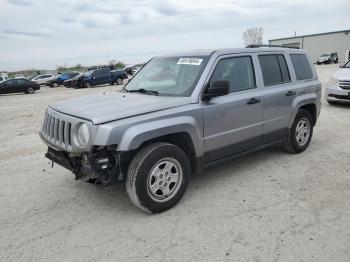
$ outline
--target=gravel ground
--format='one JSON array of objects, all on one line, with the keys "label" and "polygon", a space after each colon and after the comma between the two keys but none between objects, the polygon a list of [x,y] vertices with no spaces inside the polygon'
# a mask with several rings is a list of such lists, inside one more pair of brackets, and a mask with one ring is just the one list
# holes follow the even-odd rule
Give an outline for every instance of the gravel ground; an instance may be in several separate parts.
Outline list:
[{"label": "gravel ground", "polygon": [[[166,212],[156,215],[148,215],[141,212],[132,205],[127,196],[124,185],[115,185],[100,191],[85,182],[75,181],[71,173],[57,165],[52,170],[44,155],[46,148],[38,136],[44,110],[50,103],[64,99],[107,90],[116,90],[116,85],[91,89],[72,90],[61,87],[54,89],[45,88],[33,95],[5,95],[0,97],[0,261],[204,261],[350,261],[350,106],[329,106],[324,100],[320,118],[314,132],[313,142],[303,154],[291,155],[274,148],[255,153],[244,158],[214,167],[194,177],[184,197],[177,206]],[[337,65],[322,65],[317,68],[321,82],[325,85],[330,75],[337,69]]]}]

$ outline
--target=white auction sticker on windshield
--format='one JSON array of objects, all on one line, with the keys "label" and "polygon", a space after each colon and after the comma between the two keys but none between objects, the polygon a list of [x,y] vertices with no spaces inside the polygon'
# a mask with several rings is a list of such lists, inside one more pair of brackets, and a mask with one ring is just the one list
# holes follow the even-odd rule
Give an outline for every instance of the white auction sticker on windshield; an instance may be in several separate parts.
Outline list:
[{"label": "white auction sticker on windshield", "polygon": [[194,65],[200,65],[202,63],[203,59],[195,58],[180,58],[177,63],[178,64]]}]

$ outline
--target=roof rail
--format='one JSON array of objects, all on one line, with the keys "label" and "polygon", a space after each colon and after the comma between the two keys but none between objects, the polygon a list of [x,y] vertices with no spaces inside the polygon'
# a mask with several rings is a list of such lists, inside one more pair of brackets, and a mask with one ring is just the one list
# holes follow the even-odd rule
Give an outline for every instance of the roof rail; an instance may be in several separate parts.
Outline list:
[{"label": "roof rail", "polygon": [[252,45],[248,45],[244,48],[252,48],[267,47],[275,47],[284,48],[295,49],[299,49],[299,47],[284,46],[282,45],[260,45],[250,44]]}]

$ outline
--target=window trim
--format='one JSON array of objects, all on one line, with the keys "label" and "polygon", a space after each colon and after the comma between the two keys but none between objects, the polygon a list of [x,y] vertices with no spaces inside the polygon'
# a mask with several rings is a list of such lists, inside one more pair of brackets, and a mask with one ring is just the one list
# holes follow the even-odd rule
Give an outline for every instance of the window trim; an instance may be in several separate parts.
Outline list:
[{"label": "window trim", "polygon": [[[266,87],[272,86],[276,85],[287,84],[292,82],[290,71],[290,69],[288,66],[287,60],[285,54],[281,53],[273,53],[269,54],[257,54],[257,56],[261,73],[262,78],[262,82],[265,88]],[[283,80],[282,70],[281,67],[280,62],[278,58],[278,55],[282,55],[282,56],[284,59],[286,65],[289,78],[289,80],[271,84],[265,84],[264,80],[264,76],[262,68],[259,57],[262,56],[275,56],[277,60],[280,71],[281,79]]]},{"label": "window trim", "polygon": [[203,93],[205,93],[205,90],[209,87],[212,80],[213,75],[219,63],[224,60],[231,59],[246,57],[247,57],[250,59],[252,68],[254,83],[254,87],[252,88],[245,89],[236,91],[229,92],[227,95],[234,93],[246,91],[257,89],[257,79],[255,69],[253,56],[249,54],[244,54],[246,55],[237,55],[229,56],[221,58],[219,56],[219,58],[216,62],[211,73],[208,81],[205,88],[204,89]]}]

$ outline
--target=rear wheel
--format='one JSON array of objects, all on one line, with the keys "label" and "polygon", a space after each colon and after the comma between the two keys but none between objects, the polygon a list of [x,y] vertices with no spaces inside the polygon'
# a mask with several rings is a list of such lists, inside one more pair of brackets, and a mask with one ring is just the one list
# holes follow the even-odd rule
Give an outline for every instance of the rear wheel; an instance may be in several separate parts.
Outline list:
[{"label": "rear wheel", "polygon": [[86,88],[92,88],[92,85],[88,82],[86,82],[85,85]]},{"label": "rear wheel", "polygon": [[288,133],[285,144],[284,148],[289,152],[294,153],[300,153],[304,151],[309,145],[311,141],[313,133],[313,127],[314,125],[312,115],[306,110],[302,109],[298,111],[290,131]]},{"label": "rear wheel", "polygon": [[182,197],[187,187],[191,171],[189,159],[183,150],[177,146],[169,143],[158,142],[145,147],[138,152],[131,162],[128,172],[126,184],[127,192],[131,200],[137,207],[146,212],[155,213],[164,211],[174,206]]},{"label": "rear wheel", "polygon": [[123,79],[119,77],[116,79],[116,84],[118,85],[122,85],[123,83]]},{"label": "rear wheel", "polygon": [[33,94],[35,91],[36,90],[32,87],[28,87],[25,92],[27,94]]}]

